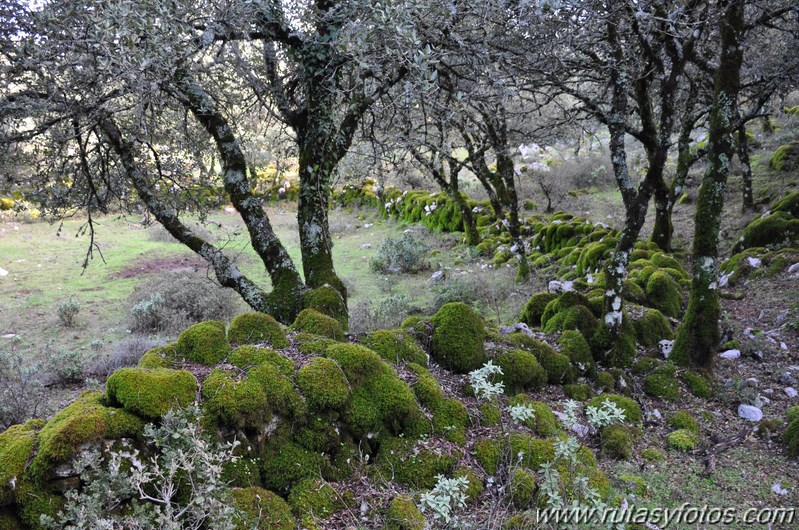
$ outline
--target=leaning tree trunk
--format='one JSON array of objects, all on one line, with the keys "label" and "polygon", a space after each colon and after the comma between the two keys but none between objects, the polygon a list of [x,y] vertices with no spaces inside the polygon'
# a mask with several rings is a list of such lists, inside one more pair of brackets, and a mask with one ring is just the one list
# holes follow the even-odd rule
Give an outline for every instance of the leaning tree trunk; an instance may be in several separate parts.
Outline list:
[{"label": "leaning tree trunk", "polygon": [[740,69],[743,59],[741,40],[744,30],[744,2],[740,0],[722,1],[721,5],[726,9],[720,24],[721,55],[715,78],[714,102],[710,120],[708,164],[701,188],[697,205],[693,251],[693,271],[692,284],[687,310],[677,334],[671,357],[676,362],[708,370],[712,369],[713,358],[720,341],[719,319],[720,311],[717,279],[718,238],[726,184],[732,157],[735,151],[732,126],[736,116],[736,102],[740,85]]},{"label": "leaning tree trunk", "polygon": [[500,139],[503,144],[503,148],[497,147],[497,173],[501,176],[504,193],[498,194],[505,199],[505,207],[508,213],[508,230],[511,236],[512,250],[517,262],[517,273],[515,279],[516,283],[526,283],[530,278],[530,268],[527,257],[525,244],[521,232],[521,222],[519,214],[519,206],[518,195],[515,184],[515,170],[513,162],[505,146],[507,142],[504,137],[504,129]]},{"label": "leaning tree trunk", "polygon": [[752,176],[751,164],[748,151],[748,143],[745,124],[742,124],[738,130],[738,139],[737,144],[738,156],[742,166],[742,212],[753,211],[754,207]]},{"label": "leaning tree trunk", "polygon": [[449,165],[450,167],[450,185],[447,189],[452,199],[458,207],[461,214],[463,228],[466,239],[466,243],[470,246],[475,246],[480,243],[480,238],[473,212],[469,206],[465,196],[461,194],[459,187],[459,180],[458,173],[460,169],[457,164],[451,161]]}]

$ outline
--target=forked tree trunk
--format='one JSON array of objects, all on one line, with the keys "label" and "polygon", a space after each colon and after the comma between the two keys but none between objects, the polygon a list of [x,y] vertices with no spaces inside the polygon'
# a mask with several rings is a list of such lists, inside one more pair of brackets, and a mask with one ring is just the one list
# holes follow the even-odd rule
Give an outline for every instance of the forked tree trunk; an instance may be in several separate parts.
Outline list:
[{"label": "forked tree trunk", "polygon": [[693,276],[687,311],[677,334],[671,357],[676,362],[708,370],[712,369],[713,359],[720,340],[719,320],[720,312],[717,279],[718,239],[726,185],[731,160],[735,150],[732,126],[736,116],[736,102],[740,86],[740,70],[743,59],[741,41],[744,31],[744,0],[721,0],[720,4],[725,10],[720,26],[721,55],[715,78],[714,102],[710,119],[708,165],[699,195],[695,220],[695,232],[693,250]]}]

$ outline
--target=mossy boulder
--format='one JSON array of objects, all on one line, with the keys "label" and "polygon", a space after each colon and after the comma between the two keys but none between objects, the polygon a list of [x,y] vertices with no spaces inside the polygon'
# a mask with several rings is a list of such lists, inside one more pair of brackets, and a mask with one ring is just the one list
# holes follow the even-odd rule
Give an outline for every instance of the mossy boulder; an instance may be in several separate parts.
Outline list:
[{"label": "mossy boulder", "polygon": [[769,166],[773,169],[779,171],[790,171],[799,168],[799,140],[798,140],[779,147],[769,159]]},{"label": "mossy boulder", "polygon": [[120,406],[127,411],[144,418],[151,419],[158,419],[173,408],[177,409],[184,408],[195,401],[197,390],[197,381],[191,373],[185,370],[174,370],[166,368],[151,368],[131,367],[115,371],[108,379],[106,383],[106,401],[113,406]]},{"label": "mossy boulder", "polygon": [[783,436],[783,441],[786,447],[786,451],[791,458],[799,457],[799,418],[790,422]]},{"label": "mossy boulder", "polygon": [[258,365],[268,362],[278,367],[284,375],[289,376],[293,374],[295,366],[293,361],[287,358],[270,348],[258,347],[251,345],[243,345],[235,349],[230,355],[228,361],[233,366],[246,370]]},{"label": "mossy boulder", "polygon": [[563,386],[564,393],[568,398],[573,399],[579,401],[585,401],[589,399],[592,395],[591,389],[588,384],[568,384]]},{"label": "mossy boulder", "polygon": [[287,502],[275,493],[258,487],[250,487],[246,488],[233,488],[230,492],[232,503],[237,512],[234,525],[235,530],[294,530],[297,523]]},{"label": "mossy boulder", "polygon": [[576,305],[564,309],[556,313],[550,318],[545,321],[542,328],[545,333],[554,333],[558,331],[569,330],[577,330],[584,334],[589,336],[596,330],[598,322],[590,308],[586,305]]},{"label": "mossy boulder", "polygon": [[247,377],[258,382],[264,391],[267,401],[273,412],[283,417],[300,418],[307,412],[307,405],[304,398],[299,392],[291,379],[284,375],[278,366],[267,362],[250,369],[247,373]]},{"label": "mossy boulder", "polygon": [[231,351],[223,323],[216,321],[206,321],[194,325],[185,330],[179,337],[176,346],[177,355],[190,362],[209,366],[213,366],[222,361]]},{"label": "mossy boulder", "polygon": [[674,335],[673,331],[668,319],[658,309],[646,308],[640,318],[634,320],[634,325],[638,342],[645,347],[654,347],[662,340],[672,340]]},{"label": "mossy boulder", "polygon": [[539,401],[535,401],[525,394],[518,394],[509,400],[508,405],[512,407],[515,406],[524,405],[533,411],[533,417],[525,421],[524,425],[534,431],[537,435],[546,437],[553,436],[559,433],[558,422],[557,418],[551,409],[546,403]]},{"label": "mossy boulder", "polygon": [[294,330],[322,336],[341,342],[344,338],[344,330],[339,322],[333,318],[313,309],[303,309],[297,316],[292,326]]},{"label": "mossy boulder", "polygon": [[288,493],[293,486],[305,478],[316,478],[322,474],[322,470],[328,466],[329,462],[322,454],[309,450],[282,436],[273,436],[267,443],[261,455],[262,476],[266,487],[279,493]]},{"label": "mossy boulder", "polygon": [[632,454],[632,448],[634,440],[634,435],[630,428],[619,424],[605,426],[601,432],[601,445],[603,453],[610,458],[620,460],[626,460],[630,458]]},{"label": "mossy boulder", "polygon": [[326,519],[346,507],[341,495],[328,483],[319,479],[305,478],[292,487],[288,499],[288,503],[291,507],[293,512],[299,519],[301,527],[309,529],[323,528],[317,525],[317,521]]},{"label": "mossy boulder", "polygon": [[349,330],[349,316],[345,300],[337,290],[329,285],[324,285],[306,293],[303,299],[303,309],[313,309],[333,318],[339,322],[343,330]]},{"label": "mossy boulder", "polygon": [[668,426],[675,430],[684,429],[698,434],[700,430],[700,427],[698,422],[688,411],[682,410],[677,412],[668,419]]},{"label": "mossy boulder", "polygon": [[483,481],[477,471],[470,467],[463,465],[459,465],[452,474],[453,478],[458,478],[462,477],[466,479],[467,483],[466,494],[466,500],[467,504],[477,499],[484,489]]},{"label": "mossy boulder", "polygon": [[558,294],[547,292],[542,292],[535,294],[528,300],[521,313],[520,320],[532,327],[539,327],[541,324],[541,318],[543,315],[547,305],[558,297]]},{"label": "mossy boulder", "polygon": [[19,487],[17,493],[17,497],[19,518],[24,524],[23,528],[34,530],[43,530],[51,528],[42,524],[41,517],[46,516],[58,521],[58,513],[63,510],[65,503],[65,498],[59,495],[56,495],[36,485],[26,483]]},{"label": "mossy boulder", "polygon": [[383,530],[425,530],[426,526],[425,518],[411,497],[407,495],[397,495],[391,502],[386,513]]},{"label": "mossy boulder", "polygon": [[374,352],[362,346],[353,344],[338,344],[327,349],[327,356],[337,362],[346,376],[352,389],[352,393],[343,410],[343,419],[355,437],[378,436],[382,433],[387,432],[397,435],[410,430],[422,414],[414,395],[409,386],[400,379],[395,369]]},{"label": "mossy boulder", "polygon": [[548,380],[548,373],[539,363],[535,356],[528,351],[516,349],[506,352],[499,355],[496,360],[496,364],[501,368],[503,373],[500,379],[505,384],[505,392],[509,394],[516,393],[524,390],[535,391],[540,390]]},{"label": "mossy boulder", "polygon": [[556,351],[546,343],[539,341],[533,351],[539,363],[547,373],[547,379],[549,383],[556,384],[562,384],[571,383],[575,377],[575,371],[572,366],[570,358],[565,354]]},{"label": "mossy boulder", "polygon": [[591,399],[586,405],[600,409],[604,401],[609,401],[625,412],[625,421],[635,425],[640,422],[642,418],[641,408],[633,399],[616,394],[606,393]]},{"label": "mossy boulder", "polygon": [[335,340],[322,336],[304,332],[299,332],[294,337],[294,342],[300,352],[306,355],[313,356],[324,356],[328,347],[339,343],[340,341]]},{"label": "mossy boulder", "polygon": [[680,375],[680,377],[687,387],[688,389],[694,396],[706,399],[710,399],[714,395],[713,384],[712,380],[706,376],[696,372],[686,371]]},{"label": "mossy boulder", "polygon": [[421,404],[431,410],[435,409],[440,401],[442,401],[445,397],[443,390],[434,375],[428,370],[420,365],[411,363],[406,366],[416,374],[416,380],[411,386],[412,390]]},{"label": "mossy boulder", "polygon": [[580,374],[589,377],[594,377],[596,373],[596,364],[591,353],[590,346],[582,334],[574,330],[565,330],[557,341],[562,353],[568,356],[572,364]]},{"label": "mossy boulder", "polygon": [[523,509],[529,507],[533,502],[537,490],[537,486],[535,473],[528,469],[523,467],[517,467],[512,470],[509,481],[510,487],[510,495],[513,506],[519,509]]},{"label": "mossy boulder", "polygon": [[157,346],[145,352],[136,365],[142,368],[167,368],[171,366],[177,355],[177,348],[175,343],[162,346]]},{"label": "mossy boulder", "polygon": [[483,438],[475,441],[471,451],[474,455],[477,462],[480,465],[487,475],[491,476],[496,474],[500,464],[502,455],[502,446],[498,441],[491,438]]},{"label": "mossy boulder", "polygon": [[469,423],[469,419],[467,409],[459,400],[452,398],[442,399],[433,410],[433,428],[435,433],[443,436],[448,440],[460,445],[463,445],[466,441],[465,430]]},{"label": "mossy boulder", "polygon": [[657,271],[651,275],[646,285],[646,294],[650,305],[661,312],[665,315],[676,319],[680,314],[682,306],[682,290],[680,286],[673,278],[663,271]]},{"label": "mossy boulder", "polygon": [[325,358],[314,358],[299,370],[296,377],[297,384],[311,408],[319,410],[332,409],[340,409],[345,405],[350,395],[350,387],[344,372],[334,360]]},{"label": "mossy boulder", "polygon": [[628,367],[632,364],[636,354],[636,330],[627,312],[623,312],[622,324],[618,336],[614,336],[606,325],[599,325],[596,331],[589,341],[594,359],[610,367]]},{"label": "mossy boulder", "polygon": [[676,370],[674,366],[669,363],[658,368],[644,379],[644,392],[649,396],[662,398],[673,402],[680,401],[681,395],[679,382],[676,376]]},{"label": "mossy boulder", "polygon": [[736,255],[747,248],[766,247],[773,249],[799,246],[799,217],[784,211],[775,211],[769,215],[765,215],[751,222],[743,231],[742,235],[732,250]]},{"label": "mossy boulder", "polygon": [[413,440],[402,438],[390,438],[382,444],[371,473],[376,477],[385,480],[393,480],[402,485],[423,489],[431,489],[437,484],[437,475],[448,475],[456,464],[458,459],[457,455],[451,454],[441,447],[429,447]]},{"label": "mossy boulder", "polygon": [[61,463],[66,462],[76,455],[82,445],[107,439],[136,438],[141,436],[145,424],[141,419],[121,409],[105,407],[102,403],[102,396],[100,392],[85,392],[73,402],[54,415],[40,430],[38,438],[38,449],[28,468],[28,476],[37,482],[43,481],[54,467]]},{"label": "mossy boulder", "polygon": [[231,321],[228,331],[228,339],[231,344],[258,344],[265,343],[274,348],[282,349],[289,346],[289,342],[280,324],[270,315],[258,312],[240,314]]},{"label": "mossy boulder", "polygon": [[412,334],[405,330],[380,330],[369,333],[361,339],[361,344],[371,349],[383,358],[395,364],[399,364],[403,362],[412,362],[422,366],[427,366],[427,356],[423,349],[417,344]]},{"label": "mossy boulder", "polygon": [[469,306],[460,302],[452,302],[444,305],[431,319],[433,327],[432,347],[431,354],[433,358],[443,366],[457,373],[465,373],[477,369],[485,363],[486,357],[483,341],[485,337],[485,326],[481,317]]},{"label": "mossy boulder", "polygon": [[235,372],[216,369],[202,383],[203,406],[207,420],[212,421],[219,425],[237,428],[261,428],[271,420],[272,410],[263,387],[259,381],[253,378],[245,376],[241,377],[239,373]]},{"label": "mossy boulder", "polygon": [[652,448],[648,448],[641,451],[641,456],[646,460],[652,462],[656,462],[664,460],[664,455],[660,450]]},{"label": "mossy boulder", "polygon": [[16,489],[12,484],[21,483],[24,479],[26,467],[36,445],[38,432],[44,422],[40,420],[32,420],[24,424],[12,426],[0,434],[0,506],[4,506],[14,502]]},{"label": "mossy boulder", "polygon": [[667,435],[667,441],[671,447],[679,451],[688,452],[698,447],[699,443],[699,438],[697,434],[687,429],[679,429]]}]

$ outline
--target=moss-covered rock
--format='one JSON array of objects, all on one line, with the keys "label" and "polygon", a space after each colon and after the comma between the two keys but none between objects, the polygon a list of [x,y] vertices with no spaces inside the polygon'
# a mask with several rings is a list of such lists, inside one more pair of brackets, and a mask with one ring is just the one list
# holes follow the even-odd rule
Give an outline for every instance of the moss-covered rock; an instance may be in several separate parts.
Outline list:
[{"label": "moss-covered rock", "polygon": [[258,365],[268,362],[278,367],[284,375],[289,376],[293,374],[295,366],[293,361],[285,357],[279,353],[269,348],[259,347],[251,345],[242,345],[235,349],[230,355],[228,361],[233,366],[246,370]]},{"label": "moss-covered rock", "polygon": [[540,390],[548,380],[548,373],[539,363],[535,356],[528,351],[516,349],[506,352],[499,355],[496,360],[496,364],[502,369],[502,375],[500,379],[504,384],[506,393],[510,394],[519,392],[524,390],[535,391]]},{"label": "moss-covered rock", "polygon": [[547,292],[541,292],[534,295],[528,300],[521,313],[520,320],[532,327],[539,327],[541,324],[541,319],[547,305],[558,297],[558,294]]},{"label": "moss-covered rock", "polygon": [[636,333],[635,328],[627,313],[623,312],[622,325],[618,336],[614,337],[606,325],[599,325],[596,331],[589,341],[594,359],[610,367],[630,367],[636,355]]},{"label": "moss-covered rock", "polygon": [[658,309],[644,309],[642,316],[634,321],[635,330],[638,343],[646,347],[654,347],[662,340],[673,340],[673,331],[668,319]]},{"label": "moss-covered rock", "polygon": [[532,469],[539,469],[542,464],[554,460],[555,454],[554,443],[554,439],[549,438],[545,439],[536,438],[527,434],[519,433],[512,433],[509,438],[511,450],[511,454],[517,459],[520,466],[526,467]]},{"label": "moss-covered rock", "polygon": [[166,368],[151,368],[130,367],[115,371],[108,379],[106,383],[106,401],[113,406],[120,406],[129,412],[148,419],[156,419],[164,415],[171,409],[185,408],[195,401],[197,390],[197,382],[195,378],[190,372],[183,370],[174,370]]},{"label": "moss-covered rock", "polygon": [[44,423],[40,420],[32,420],[24,424],[12,426],[0,434],[0,507],[14,502],[16,489],[12,484],[21,483],[24,479],[24,473],[37,442],[37,433]]},{"label": "moss-covered rock", "polygon": [[587,384],[568,384],[563,386],[564,393],[568,398],[573,399],[579,401],[585,401],[591,398],[592,394],[590,386]]},{"label": "moss-covered rock", "polygon": [[231,350],[225,331],[223,323],[216,321],[206,321],[194,325],[185,330],[179,337],[176,346],[176,350],[178,355],[190,362],[211,366],[215,365],[227,357]]},{"label": "moss-covered rock", "polygon": [[666,363],[647,376],[644,382],[644,390],[647,395],[662,398],[673,402],[680,401],[681,395],[679,382],[676,376],[676,370],[674,366]]},{"label": "moss-covered rock", "polygon": [[43,530],[50,528],[42,524],[41,517],[46,516],[58,521],[58,513],[63,510],[65,502],[64,497],[49,492],[35,485],[26,483],[20,486],[16,496],[19,507],[18,511],[20,520],[24,523],[25,527],[32,530]]},{"label": "moss-covered rock", "polygon": [[547,437],[556,435],[559,431],[557,419],[550,407],[544,402],[532,400],[527,394],[518,394],[509,400],[509,406],[516,406],[523,405],[531,409],[533,413],[533,417],[525,421],[524,425],[533,430],[537,435]]},{"label": "moss-covered rock", "polygon": [[479,407],[480,413],[480,426],[487,427],[498,425],[501,421],[501,408],[496,400],[483,402]]},{"label": "moss-covered rock", "polygon": [[351,432],[357,437],[376,436],[385,431],[398,435],[410,429],[412,423],[418,421],[421,411],[412,391],[399,377],[395,369],[370,349],[354,344],[339,344],[328,348],[327,355],[339,364],[351,385],[352,393],[343,411],[343,417]]},{"label": "moss-covered rock", "polygon": [[[586,305],[575,305],[561,310],[556,313],[546,320],[543,325],[543,331],[546,333],[554,333],[558,331],[569,330],[578,330],[583,334],[589,336],[597,329],[598,322],[590,308]],[[558,303],[556,301],[551,303]]]},{"label": "moss-covered rock", "polygon": [[786,447],[786,451],[791,458],[799,457],[799,418],[790,422],[783,436],[783,441]]},{"label": "moss-covered rock", "polygon": [[540,364],[546,372],[548,382],[552,384],[565,384],[573,382],[576,374],[571,364],[571,360],[566,354],[557,352],[545,343],[540,343],[544,346],[539,345],[534,352]]},{"label": "moss-covered rock", "polygon": [[319,335],[341,342],[344,338],[344,331],[340,323],[333,318],[319,312],[313,309],[303,309],[297,316],[292,326],[294,330]]},{"label": "moss-covered rock", "polygon": [[282,349],[288,347],[289,343],[281,326],[272,316],[264,313],[256,312],[237,315],[232,321],[228,330],[228,339],[231,344],[255,344],[266,343],[274,348]]},{"label": "moss-covered rock", "polygon": [[663,364],[657,359],[650,357],[642,357],[635,362],[632,367],[631,370],[633,374],[641,376],[646,375],[652,372]]},{"label": "moss-covered rock", "polygon": [[424,406],[431,410],[435,409],[439,402],[446,398],[443,391],[435,376],[425,368],[415,363],[411,363],[406,366],[416,374],[417,378],[411,387],[419,402]]},{"label": "moss-covered rock", "polygon": [[412,334],[405,330],[380,330],[369,333],[361,339],[361,344],[371,349],[383,358],[395,364],[399,364],[402,362],[412,362],[422,366],[427,366],[427,356],[423,349],[417,344]]},{"label": "moss-covered rock", "polygon": [[608,371],[602,371],[597,374],[596,381],[597,387],[601,390],[608,392],[612,392],[615,388],[615,379],[612,374]]},{"label": "moss-covered rock", "polygon": [[121,409],[109,408],[102,405],[102,395],[98,392],[85,392],[72,403],[57,413],[42,427],[38,437],[38,449],[28,468],[28,476],[37,482],[41,482],[56,465],[67,461],[75,456],[80,446],[105,439],[115,439],[139,437],[143,430],[144,424],[141,419]]},{"label": "moss-covered rock", "polygon": [[658,271],[651,275],[646,285],[646,292],[648,301],[651,306],[657,309],[665,315],[676,319],[680,314],[682,306],[682,290],[679,284],[670,276],[666,272]]},{"label": "moss-covered rock", "polygon": [[509,481],[511,501],[514,507],[521,509],[529,507],[533,502],[537,490],[537,486],[535,473],[528,469],[523,467],[517,467],[512,470]]},{"label": "moss-covered rock", "polygon": [[257,487],[249,487],[247,488],[233,488],[230,492],[232,503],[237,512],[234,525],[235,530],[294,530],[297,524],[290,507],[281,497],[270,491]]},{"label": "moss-covered rock", "polygon": [[561,335],[558,341],[561,351],[568,356],[572,364],[580,374],[589,377],[594,377],[596,374],[596,364],[591,353],[590,346],[581,333],[574,330],[566,330]]},{"label": "moss-covered rock", "polygon": [[334,360],[325,358],[314,358],[297,372],[296,383],[305,397],[310,407],[318,410],[331,409],[340,409],[345,405],[350,395],[350,387],[344,372]]},{"label": "moss-covered rock", "polygon": [[706,376],[696,372],[686,371],[679,376],[686,385],[688,389],[694,396],[706,399],[710,399],[714,395],[713,384],[711,380]]},{"label": "moss-covered rock", "polygon": [[667,441],[671,447],[677,450],[687,452],[696,448],[699,444],[699,438],[696,433],[686,429],[679,429],[667,435]]},{"label": "moss-covered rock", "polygon": [[292,381],[282,373],[279,367],[271,363],[264,363],[251,369],[247,373],[248,378],[258,382],[261,386],[266,396],[267,401],[273,412],[284,417],[299,418],[307,412],[307,406],[305,400],[300,394]]},{"label": "moss-covered rock", "polygon": [[349,316],[345,300],[337,290],[329,285],[324,285],[306,293],[303,299],[303,309],[313,309],[333,318],[337,320],[341,325],[342,329],[349,330]]},{"label": "moss-covered rock", "polygon": [[607,401],[611,402],[624,411],[625,415],[625,421],[635,425],[640,422],[642,418],[642,414],[640,406],[632,399],[627,397],[616,394],[611,394],[607,393],[592,398],[586,405],[597,408],[601,408],[603,402]]},{"label": "moss-covered rock", "polygon": [[756,219],[745,228],[740,239],[733,248],[733,253],[737,254],[745,249],[757,247],[782,248],[799,246],[799,218],[783,211],[778,211]]},{"label": "moss-covered rock", "polygon": [[483,438],[476,441],[472,447],[472,451],[478,464],[480,465],[485,473],[490,476],[495,475],[500,465],[502,454],[502,447],[499,441],[489,438]]},{"label": "moss-covered rock", "polygon": [[778,171],[790,171],[799,168],[799,141],[795,141],[779,147],[769,159],[769,167]]},{"label": "moss-covered rock", "polygon": [[155,347],[145,352],[139,360],[137,366],[143,368],[166,368],[170,367],[177,354],[175,344],[168,345]]},{"label": "moss-covered rock", "polygon": [[302,527],[310,529],[321,528],[316,522],[326,519],[335,513],[345,508],[343,499],[330,484],[319,479],[305,478],[292,487],[288,498],[288,502],[293,512],[298,518]]},{"label": "moss-covered rock", "polygon": [[398,495],[390,502],[384,521],[384,530],[425,530],[426,527],[425,518],[423,514],[416,505],[411,497],[407,495]]},{"label": "moss-covered rock", "polygon": [[216,424],[231,427],[260,429],[271,420],[273,412],[263,387],[258,380],[246,376],[242,377],[236,372],[221,370],[216,369],[202,382],[203,407],[208,421],[212,421]]},{"label": "moss-covered rock", "polygon": [[467,466],[459,465],[452,474],[453,478],[458,478],[462,477],[466,479],[467,483],[466,494],[466,500],[467,504],[475,500],[482,492],[484,488],[483,482],[478,473],[472,468]]},{"label": "moss-covered rock", "polygon": [[661,461],[664,459],[664,455],[660,450],[652,448],[647,448],[649,449],[645,449],[641,452],[641,456],[646,460],[653,462]]},{"label": "moss-covered rock", "polygon": [[432,318],[433,330],[431,355],[443,366],[457,373],[465,373],[477,369],[485,363],[486,357],[484,347],[485,327],[481,317],[469,306],[460,302],[452,302],[444,305]]},{"label": "moss-covered rock", "polygon": [[687,411],[683,410],[677,412],[668,419],[668,426],[675,430],[684,429],[698,434],[700,429],[698,421]]},{"label": "moss-covered rock", "polygon": [[288,439],[278,436],[270,439],[266,445],[260,459],[264,484],[268,488],[279,493],[288,493],[291,487],[303,479],[319,477],[328,463],[325,457],[317,452],[311,451]]},{"label": "moss-covered rock", "polygon": [[601,443],[603,454],[613,459],[626,460],[631,457],[634,438],[633,432],[627,427],[623,425],[616,424],[604,427],[601,432]]},{"label": "moss-covered rock", "polygon": [[318,356],[325,356],[327,348],[340,342],[323,336],[303,332],[295,334],[294,341],[299,351],[305,355]]},{"label": "moss-covered rock", "polygon": [[459,400],[452,398],[440,400],[433,410],[433,427],[436,434],[442,435],[448,440],[463,446],[466,441],[465,431],[469,421],[467,409]]},{"label": "moss-covered rock", "polygon": [[412,440],[401,438],[390,438],[382,444],[374,465],[372,471],[375,477],[388,481],[393,480],[400,484],[411,487],[423,489],[431,489],[437,484],[437,475],[448,475],[458,460],[457,456],[447,453],[444,448],[439,447],[429,448]]}]

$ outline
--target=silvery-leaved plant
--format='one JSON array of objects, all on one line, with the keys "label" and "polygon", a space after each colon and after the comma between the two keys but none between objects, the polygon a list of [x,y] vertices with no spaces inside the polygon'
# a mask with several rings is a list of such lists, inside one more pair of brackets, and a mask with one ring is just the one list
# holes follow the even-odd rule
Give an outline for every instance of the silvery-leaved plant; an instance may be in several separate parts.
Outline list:
[{"label": "silvery-leaved plant", "polygon": [[626,418],[624,411],[610,400],[605,400],[599,408],[590,406],[586,407],[586,414],[590,423],[598,429],[616,423],[623,423]]},{"label": "silvery-leaved plant", "polygon": [[509,408],[509,413],[513,421],[516,423],[522,424],[526,422],[535,418],[534,412],[531,406],[526,404],[516,405]]},{"label": "silvery-leaved plant", "polygon": [[501,381],[496,383],[492,382],[492,376],[497,375],[503,375],[501,367],[495,365],[490,360],[479,369],[473,371],[469,373],[469,377],[470,383],[478,398],[488,400],[503,393],[504,391],[504,385]]},{"label": "silvery-leaved plant", "polygon": [[449,479],[441,475],[437,475],[437,485],[428,493],[422,494],[419,506],[423,511],[431,510],[434,519],[442,521],[446,524],[450,522],[452,518],[453,511],[466,506],[466,491],[469,485],[469,481],[465,476]]}]

